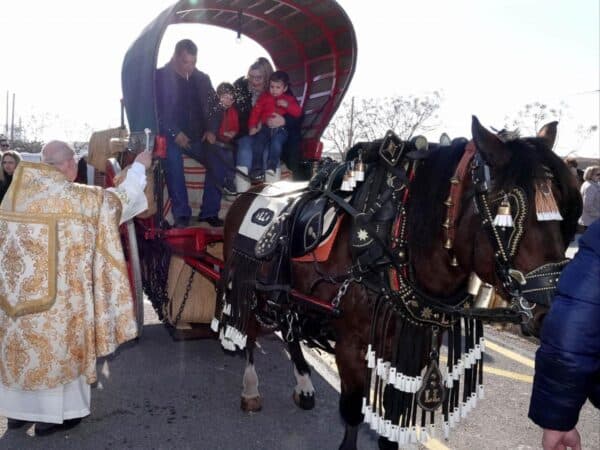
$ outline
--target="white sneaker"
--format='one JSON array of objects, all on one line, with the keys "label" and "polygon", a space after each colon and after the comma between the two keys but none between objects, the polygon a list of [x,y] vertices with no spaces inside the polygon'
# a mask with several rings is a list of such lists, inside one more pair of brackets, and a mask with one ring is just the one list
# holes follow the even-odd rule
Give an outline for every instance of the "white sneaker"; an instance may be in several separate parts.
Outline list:
[{"label": "white sneaker", "polygon": [[272,177],[274,177],[276,173],[276,171],[271,169],[268,169],[266,172],[266,174]]}]

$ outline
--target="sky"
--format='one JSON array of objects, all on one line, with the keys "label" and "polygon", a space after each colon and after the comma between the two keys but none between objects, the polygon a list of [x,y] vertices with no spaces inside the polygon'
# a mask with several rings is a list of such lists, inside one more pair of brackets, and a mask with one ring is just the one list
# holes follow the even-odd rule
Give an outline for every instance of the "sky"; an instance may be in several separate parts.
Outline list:
[{"label": "sky", "polygon": [[[471,115],[476,114],[485,126],[502,127],[507,116],[514,116],[525,104],[538,101],[556,107],[566,104],[560,124],[556,152],[562,155],[573,152],[579,156],[600,157],[598,131],[583,143],[576,130],[578,126],[598,125],[600,120],[600,17],[599,0],[419,0],[339,0],[355,26],[358,45],[358,63],[347,96],[378,97],[397,95],[423,95],[437,90],[443,94],[443,102],[439,112],[440,133],[445,130],[451,137],[469,135]],[[175,0],[106,0],[93,2],[84,0],[3,0],[0,4],[0,27],[3,35],[0,45],[0,132],[4,132],[6,93],[15,94],[15,122],[20,118],[25,126],[31,114],[46,119],[41,139],[87,140],[92,129],[101,129],[119,125],[119,110],[121,65],[126,50],[147,24]],[[196,25],[169,27],[159,53],[159,65],[167,61],[177,39],[191,37],[199,46],[198,67],[210,75],[214,84],[240,77],[255,58],[266,53],[260,46],[246,37],[239,44],[231,31]]]}]

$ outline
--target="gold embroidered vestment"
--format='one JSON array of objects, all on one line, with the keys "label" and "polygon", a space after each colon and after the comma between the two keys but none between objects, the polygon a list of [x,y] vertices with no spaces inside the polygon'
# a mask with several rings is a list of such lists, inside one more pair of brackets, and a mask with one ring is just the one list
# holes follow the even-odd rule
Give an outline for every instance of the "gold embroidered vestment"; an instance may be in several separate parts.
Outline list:
[{"label": "gold embroidered vestment", "polygon": [[7,388],[30,390],[50,389],[73,381],[82,374],[90,384],[96,381],[96,358],[112,353],[122,343],[136,337],[137,333],[131,293],[118,228],[122,205],[115,194],[97,187],[71,183],[59,172],[48,165],[22,162],[18,167],[9,190],[0,206],[0,382]]}]

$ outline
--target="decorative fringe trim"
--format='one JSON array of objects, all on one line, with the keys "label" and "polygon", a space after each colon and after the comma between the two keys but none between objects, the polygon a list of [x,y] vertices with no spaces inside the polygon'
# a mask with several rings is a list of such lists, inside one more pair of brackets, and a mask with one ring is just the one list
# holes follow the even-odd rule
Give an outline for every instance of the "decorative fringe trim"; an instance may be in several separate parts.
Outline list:
[{"label": "decorative fringe trim", "polygon": [[223,274],[223,282],[218,291],[218,298],[221,304],[221,308],[211,322],[211,329],[219,334],[219,339],[224,349],[231,351],[242,350],[246,347],[247,339],[246,331],[251,310],[249,300],[253,298],[254,292],[254,285],[246,280],[255,280],[259,266],[259,261],[243,253],[233,250],[231,264],[229,264]]},{"label": "decorative fringe trim", "polygon": [[506,195],[498,208],[497,214],[493,221],[493,226],[504,227],[513,227],[513,221],[510,204]]},{"label": "decorative fringe trim", "polygon": [[[424,410],[418,400],[419,391],[425,383],[428,366],[432,364],[431,358],[426,356],[428,349],[438,347],[437,339],[432,343],[432,330],[429,326],[418,323],[393,310],[389,301],[379,299],[376,305],[371,330],[371,337],[366,354],[367,380],[362,403],[362,411],[365,423],[380,436],[400,445],[423,443],[435,436],[435,411]],[[447,368],[440,381],[444,383],[445,393],[440,405],[443,418],[442,429],[445,439],[449,437],[450,430],[475,408],[479,399],[484,399],[483,374],[483,356],[485,349],[482,322],[470,319],[457,319],[455,325],[448,330]],[[391,324],[395,325],[393,348],[386,348],[385,338],[391,330]],[[385,359],[384,354],[390,356],[390,360]]]},{"label": "decorative fringe trim", "polygon": [[537,217],[538,221],[551,221],[553,220],[560,221],[564,220],[560,213],[551,188],[550,180],[546,179],[536,184],[535,193],[535,201]]}]

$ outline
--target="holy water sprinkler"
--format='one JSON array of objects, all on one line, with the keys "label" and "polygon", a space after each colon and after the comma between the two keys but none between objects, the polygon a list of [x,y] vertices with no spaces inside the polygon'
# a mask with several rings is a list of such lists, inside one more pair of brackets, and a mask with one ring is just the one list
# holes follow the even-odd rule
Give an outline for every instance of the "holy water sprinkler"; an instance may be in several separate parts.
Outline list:
[{"label": "holy water sprinkler", "polygon": [[145,128],[144,131],[144,132],[146,136],[146,142],[145,149],[146,151],[150,151],[150,137],[151,131],[149,128]]}]

